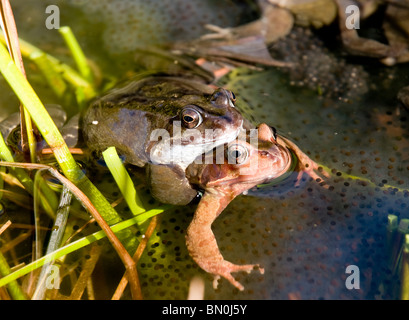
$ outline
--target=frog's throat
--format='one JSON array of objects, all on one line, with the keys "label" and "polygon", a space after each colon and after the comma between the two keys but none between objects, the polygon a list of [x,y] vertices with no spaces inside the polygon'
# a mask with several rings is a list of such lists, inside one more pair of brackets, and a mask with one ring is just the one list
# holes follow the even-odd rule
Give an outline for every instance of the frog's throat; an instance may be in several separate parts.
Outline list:
[{"label": "frog's throat", "polygon": [[184,170],[198,157],[217,147],[231,142],[237,138],[242,129],[240,125],[237,129],[229,134],[225,135],[218,139],[200,144],[191,144],[187,145],[177,144],[170,143],[173,141],[163,140],[154,145],[148,150],[149,158],[153,164],[160,164],[164,165],[173,164],[180,166]]}]

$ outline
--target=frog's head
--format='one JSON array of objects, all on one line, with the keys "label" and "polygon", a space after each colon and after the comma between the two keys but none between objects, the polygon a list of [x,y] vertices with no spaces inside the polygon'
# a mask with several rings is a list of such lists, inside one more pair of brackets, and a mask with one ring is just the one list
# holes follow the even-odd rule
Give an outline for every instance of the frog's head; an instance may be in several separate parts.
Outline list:
[{"label": "frog's head", "polygon": [[[159,141],[154,144],[150,151],[151,162],[164,164],[171,162],[176,163],[182,167],[187,167],[198,156],[209,151],[218,146],[230,142],[236,138],[243,127],[243,120],[242,116],[235,106],[235,97],[232,92],[222,88],[218,88],[210,95],[199,98],[193,95],[187,95],[177,102],[186,104],[180,106],[180,110],[177,115],[171,118],[168,125],[162,129],[157,130],[151,135],[152,141]],[[156,139],[159,135],[162,139]]]},{"label": "frog's head", "polygon": [[214,91],[212,95],[201,101],[197,101],[191,105],[187,105],[182,108],[179,116],[182,125],[184,129],[196,129],[205,134],[205,129],[211,129],[215,131],[214,139],[220,138],[216,131],[219,130],[219,134],[223,136],[223,132],[237,131],[237,128],[242,126],[243,120],[240,114],[236,109],[234,104],[236,99],[234,93],[223,88],[219,88]]},{"label": "frog's head", "polygon": [[261,124],[256,130],[257,134],[252,139],[250,134],[250,143],[243,140],[235,140],[225,147],[224,152],[224,158],[221,164],[214,163],[201,165],[201,170],[193,165],[188,168],[188,173],[190,176],[199,174],[198,182],[206,191],[228,193],[233,197],[251,188],[256,185],[268,182],[283,175],[291,167],[291,153],[286,147],[277,143],[277,137],[274,129],[265,124]]}]

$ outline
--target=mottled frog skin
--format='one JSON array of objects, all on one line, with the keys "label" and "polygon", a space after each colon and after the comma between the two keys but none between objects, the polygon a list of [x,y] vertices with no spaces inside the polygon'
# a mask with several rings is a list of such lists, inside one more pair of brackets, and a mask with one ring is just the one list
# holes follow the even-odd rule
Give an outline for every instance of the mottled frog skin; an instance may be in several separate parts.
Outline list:
[{"label": "mottled frog skin", "polygon": [[162,198],[160,188],[152,190],[152,194],[157,200],[174,204],[186,204],[195,196],[196,192],[192,192],[181,196],[181,191],[189,184],[184,175],[184,170],[195,158],[219,145],[230,142],[236,138],[243,126],[243,118],[234,105],[235,98],[233,93],[222,88],[215,89],[201,83],[176,77],[155,76],[131,82],[122,87],[114,89],[93,102],[86,111],[82,118],[82,127],[84,139],[91,150],[102,151],[109,147],[115,146],[119,154],[124,156],[125,162],[141,167],[147,165],[149,180],[160,186],[175,181],[180,182],[172,188],[173,197]]}]

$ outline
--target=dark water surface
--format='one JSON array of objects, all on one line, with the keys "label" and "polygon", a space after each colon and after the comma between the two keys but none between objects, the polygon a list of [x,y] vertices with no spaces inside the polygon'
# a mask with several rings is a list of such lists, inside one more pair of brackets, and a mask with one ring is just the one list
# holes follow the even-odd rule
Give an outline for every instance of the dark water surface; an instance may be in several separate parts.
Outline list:
[{"label": "dark water surface", "polygon": [[[198,273],[206,279],[206,299],[398,299],[400,291],[400,269],[394,269],[397,260],[392,251],[400,247],[400,231],[391,232],[388,228],[388,217],[394,216],[402,227],[409,216],[409,158],[408,111],[397,102],[396,95],[399,89],[408,84],[408,66],[387,68],[375,63],[353,64],[338,55],[324,51],[309,51],[308,65],[302,70],[319,78],[325,91],[322,96],[313,87],[295,85],[294,75],[274,68],[257,71],[239,68],[219,81],[235,93],[243,114],[256,123],[265,122],[275,127],[279,133],[290,138],[316,162],[331,169],[333,174],[327,181],[328,189],[306,177],[297,188],[290,179],[279,184],[251,192],[234,200],[212,226],[224,258],[235,263],[260,263],[265,269],[265,275],[239,273],[236,278],[247,288],[240,293],[223,279],[217,290],[212,289],[212,278],[199,269],[186,252],[184,233],[194,213],[194,207],[179,208],[161,215],[160,225],[150,241],[139,265],[140,278],[144,296],[148,299],[186,299],[190,278]],[[38,1],[13,1],[20,36],[68,62],[68,55],[56,30],[47,30],[43,24],[47,4],[58,4],[61,10],[62,25],[71,25],[88,55],[109,72],[119,73],[124,70],[112,66],[112,54],[120,54],[131,59],[135,45],[156,44],[177,40],[189,40],[204,33],[203,22],[226,26],[233,26],[253,18],[254,10],[247,18],[241,2],[219,1]],[[104,278],[120,278],[124,270],[113,252],[99,263],[96,274]],[[359,267],[359,289],[348,289],[346,268],[352,265]],[[2,115],[15,110],[12,95],[1,95],[0,102]],[[55,98],[32,76],[43,102],[56,103]],[[112,287],[100,288],[99,298],[109,299],[116,285],[113,280]],[[119,191],[112,191],[113,181],[100,176],[113,200]],[[321,62],[313,59],[323,59],[332,69],[320,70]],[[4,81],[0,80],[1,92],[8,92]],[[188,9],[183,14],[178,8],[187,3]],[[123,69],[130,62],[118,60]],[[282,51],[284,46],[276,45],[275,49]],[[330,72],[340,66],[336,74]]]}]

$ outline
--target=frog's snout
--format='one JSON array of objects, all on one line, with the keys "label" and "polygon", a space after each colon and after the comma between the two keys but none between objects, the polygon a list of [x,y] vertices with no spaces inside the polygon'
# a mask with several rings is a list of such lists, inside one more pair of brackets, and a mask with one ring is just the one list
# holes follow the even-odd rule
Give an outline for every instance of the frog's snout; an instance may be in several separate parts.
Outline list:
[{"label": "frog's snout", "polygon": [[258,126],[258,139],[262,141],[267,141],[276,142],[277,138],[277,134],[275,128],[271,127],[264,123],[263,123]]}]

